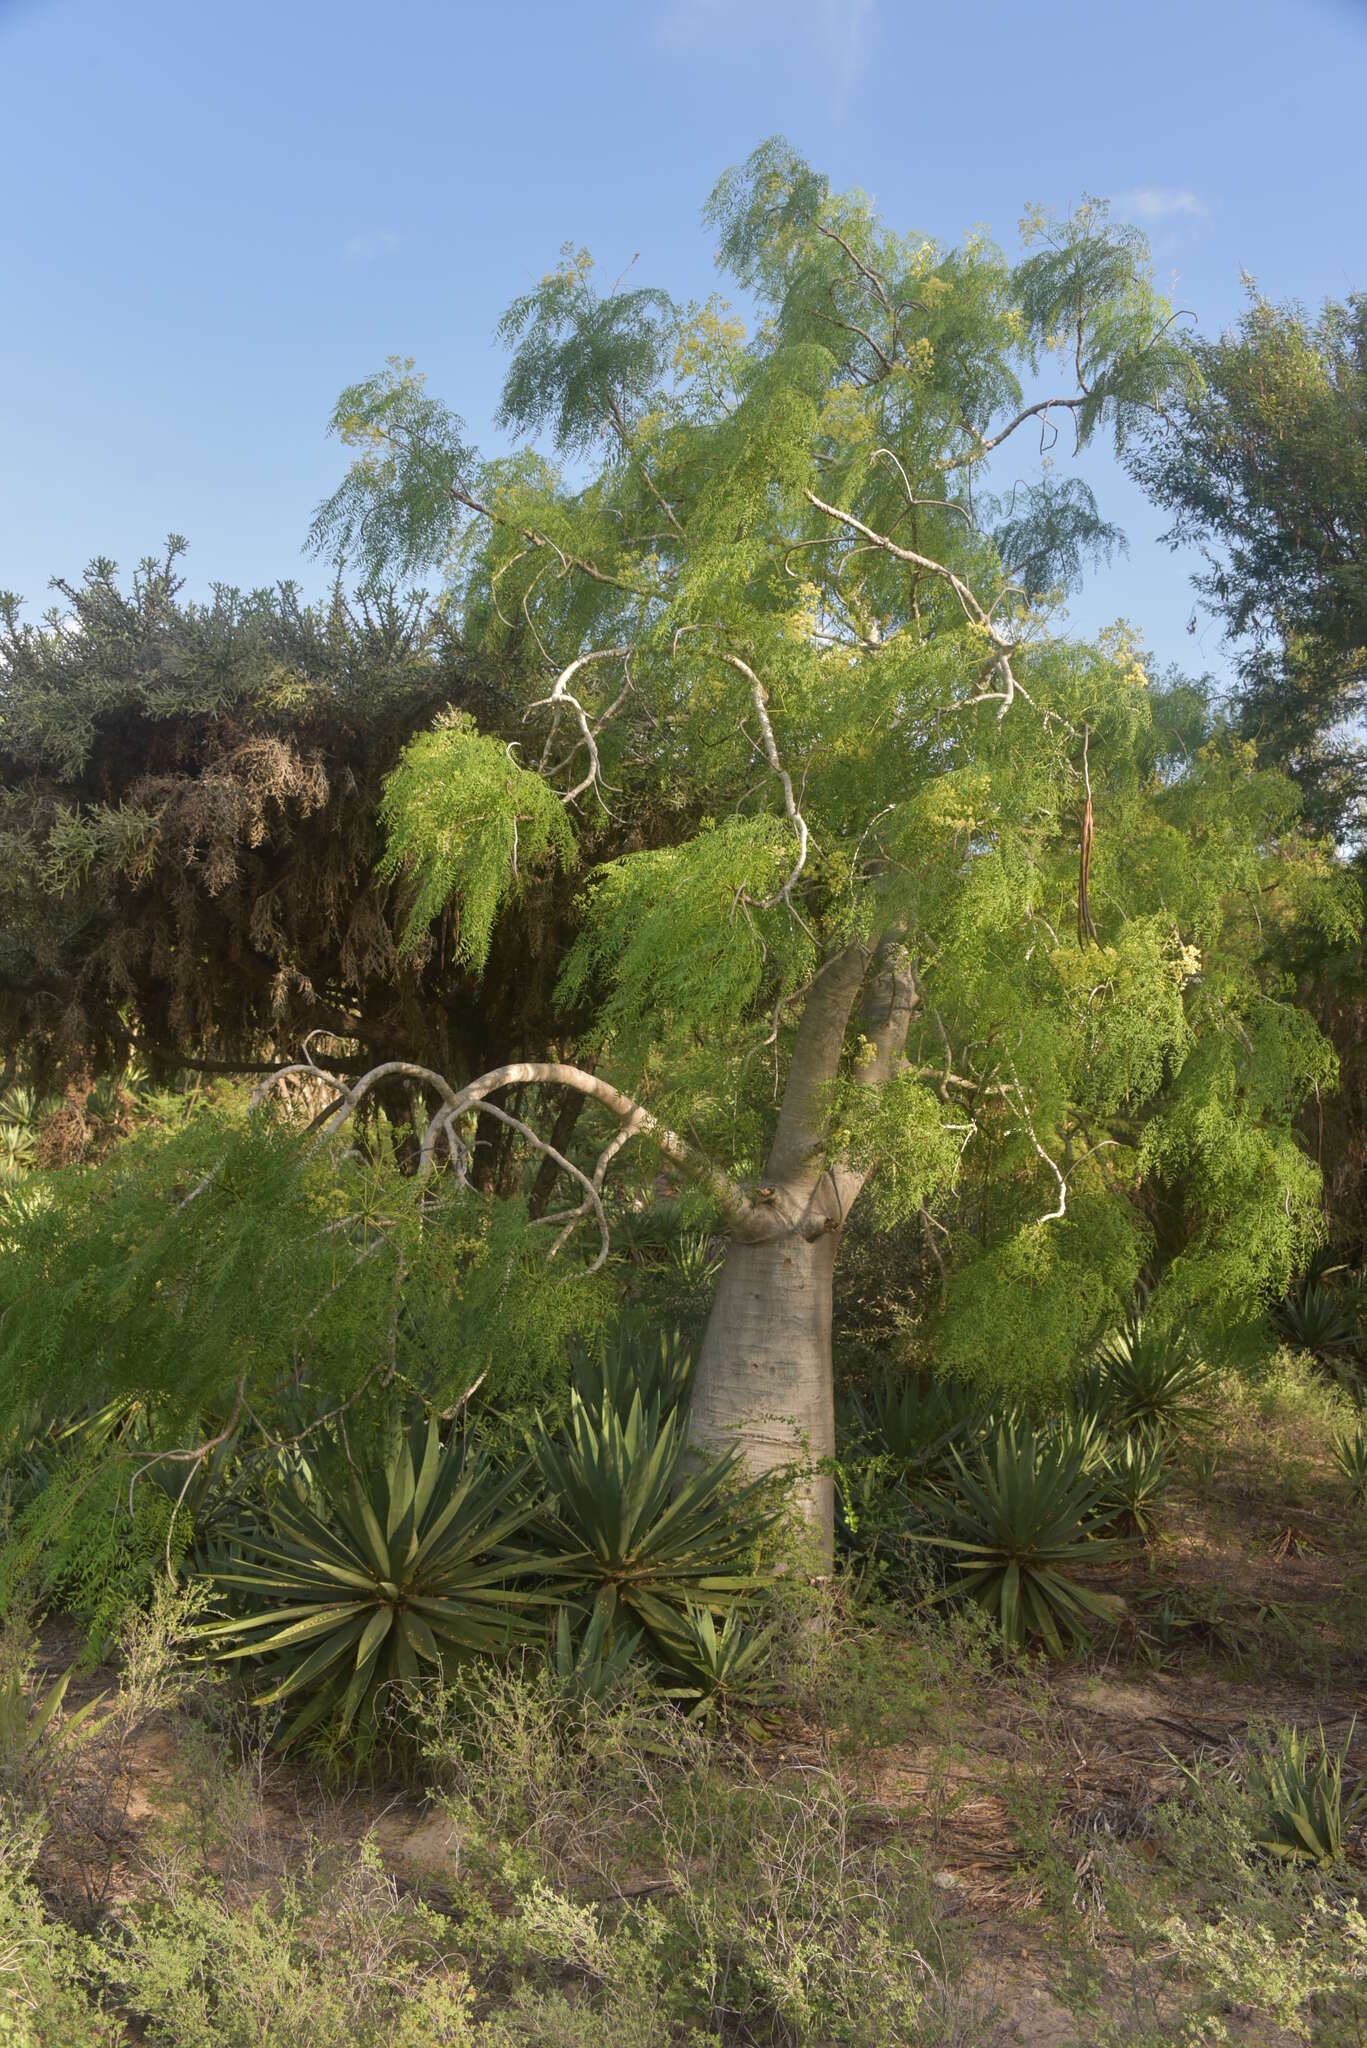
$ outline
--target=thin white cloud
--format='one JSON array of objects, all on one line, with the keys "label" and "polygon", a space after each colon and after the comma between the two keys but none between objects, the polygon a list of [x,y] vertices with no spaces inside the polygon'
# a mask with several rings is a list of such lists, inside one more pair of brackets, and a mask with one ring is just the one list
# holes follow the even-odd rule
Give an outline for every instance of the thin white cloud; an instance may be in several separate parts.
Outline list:
[{"label": "thin white cloud", "polygon": [[659,38],[673,48],[710,49],[718,42],[776,26],[821,66],[830,86],[833,105],[841,112],[866,69],[869,54],[868,37],[876,0],[670,0],[657,19]]},{"label": "thin white cloud", "polygon": [[1210,218],[1211,207],[1200,195],[1186,187],[1145,186],[1118,195],[1114,204],[1118,212],[1155,226],[1180,222],[1201,223]]},{"label": "thin white cloud", "polygon": [[391,230],[381,230],[352,236],[343,245],[343,257],[346,262],[356,264],[369,263],[395,251],[399,245],[399,236]]}]

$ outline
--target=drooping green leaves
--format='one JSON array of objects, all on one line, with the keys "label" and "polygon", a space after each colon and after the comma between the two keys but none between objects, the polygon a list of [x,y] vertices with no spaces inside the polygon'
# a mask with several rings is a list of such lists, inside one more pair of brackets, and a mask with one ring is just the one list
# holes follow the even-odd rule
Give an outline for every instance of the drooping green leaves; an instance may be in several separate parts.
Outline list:
[{"label": "drooping green leaves", "polygon": [[629,423],[655,397],[673,336],[674,310],[666,293],[648,288],[595,290],[589,253],[565,245],[559,266],[533,291],[515,300],[500,323],[499,335],[514,350],[500,405],[499,424],[530,433],[549,422],[559,451],[582,454],[605,437],[626,441]]},{"label": "drooping green leaves", "polygon": [[[1075,1188],[1063,1219],[1026,1221],[950,1274],[948,1305],[936,1330],[936,1350],[946,1370],[985,1390],[1015,1398],[1061,1395],[1070,1383],[1076,1363],[1105,1328],[1123,1315],[1132,1297],[1148,1239],[1143,1220],[1123,1204]],[[1052,1206],[1058,1194],[1040,1179],[1046,1205]]]},{"label": "drooping green leaves", "polygon": [[519,765],[508,748],[456,717],[411,741],[386,784],[380,812],[389,836],[381,876],[416,883],[416,896],[405,927],[404,946],[410,950],[448,906],[455,911],[454,950],[476,974],[485,965],[496,916],[539,867],[573,861],[576,842],[562,803],[543,777]]},{"label": "drooping green leaves", "polygon": [[732,818],[680,845],[636,854],[597,871],[586,896],[581,932],[566,960],[560,983],[561,1000],[572,1002],[596,984],[605,986],[601,1029],[637,1038],[645,1027],[657,1032],[676,1024],[692,1031],[735,1026],[750,1010],[763,986],[794,987],[812,963],[811,941],[780,907],[764,907],[793,865],[794,837],[780,818]]},{"label": "drooping green leaves", "polygon": [[387,1119],[319,1148],[304,1141],[298,1125],[276,1126],[231,1096],[187,1118],[182,1128],[131,1136],[97,1168],[44,1176],[37,1184],[46,1201],[10,1228],[0,1274],[0,1433],[31,1411],[61,1414],[97,1398],[148,1401],[169,1441],[184,1443],[203,1412],[228,1412],[239,1382],[256,1412],[292,1431],[310,1417],[289,1411],[292,1388],[315,1413],[373,1384],[388,1359],[420,1390],[445,1404],[479,1380],[497,1406],[512,1411],[543,1392],[569,1331],[589,1335],[602,1317],[601,1284],[570,1261],[549,1266],[518,1202],[487,1204],[471,1191],[424,1186],[403,1170]]},{"label": "drooping green leaves", "polygon": [[1063,221],[1038,208],[1026,217],[1025,232],[1039,247],[1015,269],[1013,285],[1037,359],[1056,357],[1075,374],[1078,397],[1071,402],[1078,440],[1086,441],[1102,418],[1111,416],[1117,448],[1192,373],[1170,305],[1154,290],[1147,240],[1139,230],[1110,221],[1106,204],[1089,200]]},{"label": "drooping green leaves", "polygon": [[[880,1088],[846,1086],[839,1091],[837,1142],[857,1168],[871,1172],[870,1197],[880,1223],[886,1228],[906,1219],[952,1188],[958,1175],[964,1131],[952,1128],[960,1120],[923,1081],[908,1075],[896,1075]],[[860,1051],[855,1049],[855,1075],[857,1080]]]},{"label": "drooping green leaves", "polygon": [[475,457],[463,441],[464,423],[425,390],[425,380],[411,360],[392,356],[384,370],[344,389],[337,402],[328,428],[343,444],[360,450],[337,491],[318,509],[310,536],[316,550],[359,565],[370,582],[390,577],[408,581],[442,558],[463,512],[455,494]]}]

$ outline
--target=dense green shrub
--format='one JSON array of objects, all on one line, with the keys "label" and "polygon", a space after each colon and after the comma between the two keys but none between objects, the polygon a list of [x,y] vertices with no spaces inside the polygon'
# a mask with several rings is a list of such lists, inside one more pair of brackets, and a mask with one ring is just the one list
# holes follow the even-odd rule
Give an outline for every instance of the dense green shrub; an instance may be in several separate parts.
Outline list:
[{"label": "dense green shrub", "polygon": [[340,1867],[317,1854],[271,1896],[243,1906],[207,1884],[182,1881],[159,1906],[125,1915],[120,1939],[102,1944],[100,1962],[110,1990],[137,2021],[148,2048],[468,2048],[476,2038],[471,2029],[472,1994],[447,1921],[416,1899],[402,1897],[372,1841],[366,1841],[355,1860]]},{"label": "dense green shrub", "polygon": [[50,1917],[32,1877],[43,1835],[42,1823],[5,1805],[0,1806],[0,2040],[6,2048],[116,2048],[123,2031],[90,1994],[91,1958],[88,1945],[60,1921]]}]

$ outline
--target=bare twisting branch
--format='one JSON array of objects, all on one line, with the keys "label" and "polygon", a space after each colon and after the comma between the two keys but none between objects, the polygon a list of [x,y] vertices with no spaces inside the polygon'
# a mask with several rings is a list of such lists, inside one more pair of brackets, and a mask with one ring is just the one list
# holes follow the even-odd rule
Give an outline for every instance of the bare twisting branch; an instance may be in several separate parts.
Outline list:
[{"label": "bare twisting branch", "polygon": [[809,842],[808,827],[796,799],[791,779],[781,762],[767,708],[767,695],[758,677],[748,663],[735,654],[723,653],[720,657],[745,677],[749,684],[766,760],[781,786],[787,815],[798,843],[797,859],[793,868],[777,892],[760,905],[766,909],[773,908],[782,901],[792,908],[791,893],[805,866]]},{"label": "bare twisting branch", "polygon": [[600,793],[600,762],[595,733],[602,727],[592,725],[580,700],[568,688],[571,679],[583,668],[602,661],[627,659],[631,651],[629,646],[621,645],[592,651],[578,656],[559,672],[550,695],[528,706],[523,715],[524,721],[537,710],[552,707],[554,715],[542,762],[543,772],[548,761],[560,710],[567,707],[573,714],[580,730],[580,739],[568,758],[572,759],[581,744],[587,751],[589,764],[587,773],[570,789],[562,794],[561,801],[567,805],[591,788]]},{"label": "bare twisting branch", "polygon": [[1026,1129],[1036,1154],[1053,1175],[1058,1187],[1058,1201],[1056,1206],[1038,1219],[1041,1224],[1063,1219],[1066,1213],[1067,1197],[1067,1179],[1063,1171],[1043,1146],[1038,1138],[1025,1094],[1016,1075],[1013,1062],[1011,1068],[1016,1097]]}]

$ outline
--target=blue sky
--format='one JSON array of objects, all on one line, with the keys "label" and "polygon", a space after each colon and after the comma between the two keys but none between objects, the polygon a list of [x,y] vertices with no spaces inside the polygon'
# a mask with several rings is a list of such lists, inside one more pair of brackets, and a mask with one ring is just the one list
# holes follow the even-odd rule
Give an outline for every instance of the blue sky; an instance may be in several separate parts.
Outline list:
[{"label": "blue sky", "polygon": [[[505,303],[548,268],[565,239],[587,244],[613,276],[639,251],[638,276],[688,298],[716,287],[701,205],[719,171],[779,131],[836,181],[872,191],[892,225],[948,239],[983,223],[1010,249],[1026,202],[1069,208],[1084,191],[1107,196],[1150,231],[1159,274],[1211,330],[1238,314],[1243,270],[1272,295],[1314,303],[1367,283],[1360,113],[1367,72],[1367,0],[1141,0],[1139,5],[898,0],[613,0],[502,5],[221,0],[0,0],[0,583],[44,608],[51,574],[75,575],[99,551],[130,567],[174,528],[189,537],[188,584],[326,580],[301,551],[312,508],[338,477],[343,454],[323,434],[336,391],[394,353],[411,354],[487,448],[502,369],[492,330]],[[1124,614],[1162,661],[1220,669],[1220,636],[1205,623],[1191,636],[1187,565],[1156,545],[1162,523],[1106,457],[1092,457],[1086,474],[1131,538],[1131,555],[1093,577],[1071,616],[1083,632]]]}]

